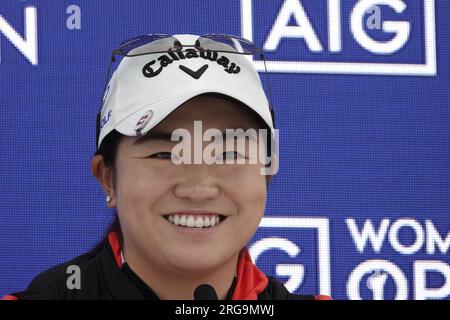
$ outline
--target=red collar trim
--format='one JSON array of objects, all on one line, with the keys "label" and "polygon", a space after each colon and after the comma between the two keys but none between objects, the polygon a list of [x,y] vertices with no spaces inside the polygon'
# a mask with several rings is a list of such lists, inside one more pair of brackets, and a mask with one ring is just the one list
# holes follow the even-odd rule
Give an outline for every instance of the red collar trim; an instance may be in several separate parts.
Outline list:
[{"label": "red collar trim", "polygon": [[[232,300],[257,300],[258,294],[262,292],[268,285],[268,280],[265,274],[256,267],[253,263],[247,248],[243,248],[240,252],[237,267],[237,279],[235,288],[232,296]],[[117,232],[113,231],[108,234],[108,242],[112,249],[115,261],[120,269],[122,267],[121,250]]]},{"label": "red collar trim", "polygon": [[117,231],[113,231],[108,234],[108,240],[109,244],[112,249],[114,257],[115,260],[119,268],[122,268],[121,249]]},{"label": "red collar trim", "polygon": [[232,296],[232,300],[257,300],[259,294],[266,288],[268,284],[268,280],[265,274],[256,267],[253,263],[250,255],[247,248],[243,248],[240,253],[237,268],[237,280],[235,289]]},{"label": "red collar trim", "polygon": [[325,295],[316,295],[314,300],[333,300],[331,296]]}]

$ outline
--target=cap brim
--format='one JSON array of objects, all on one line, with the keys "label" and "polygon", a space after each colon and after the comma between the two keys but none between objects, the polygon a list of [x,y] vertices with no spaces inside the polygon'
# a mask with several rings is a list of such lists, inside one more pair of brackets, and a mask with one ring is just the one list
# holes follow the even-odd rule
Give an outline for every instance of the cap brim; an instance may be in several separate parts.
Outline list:
[{"label": "cap brim", "polygon": [[[255,111],[268,126],[273,131],[273,125],[270,119],[267,119],[257,112],[257,106],[253,106],[247,102],[243,101],[242,97],[237,96],[231,92],[223,91],[200,90],[192,91],[181,93],[176,96],[167,97],[149,105],[147,105],[141,108],[136,112],[115,126],[115,129],[122,134],[128,136],[135,136],[146,133],[152,129],[179,107],[189,100],[199,95],[209,93],[216,93],[226,95],[243,103]],[[144,127],[136,130],[139,121],[150,109],[153,113],[152,117]]]}]

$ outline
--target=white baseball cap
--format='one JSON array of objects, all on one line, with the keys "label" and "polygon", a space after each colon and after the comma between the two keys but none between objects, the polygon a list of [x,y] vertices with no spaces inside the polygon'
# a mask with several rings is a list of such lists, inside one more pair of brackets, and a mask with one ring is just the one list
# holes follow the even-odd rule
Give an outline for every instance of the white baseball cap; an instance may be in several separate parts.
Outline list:
[{"label": "white baseball cap", "polygon": [[[223,94],[239,101],[250,108],[258,114],[272,132],[274,131],[273,122],[268,100],[261,83],[258,73],[246,55],[224,52],[202,52],[196,49],[188,49],[183,51],[141,55],[123,58],[110,80],[105,92],[102,108],[100,112],[100,128],[97,147],[99,148],[104,138],[114,130],[126,136],[139,136],[147,133],[181,105],[192,98],[202,94],[211,93]],[[199,37],[198,35],[173,35],[183,45],[192,46]]]}]

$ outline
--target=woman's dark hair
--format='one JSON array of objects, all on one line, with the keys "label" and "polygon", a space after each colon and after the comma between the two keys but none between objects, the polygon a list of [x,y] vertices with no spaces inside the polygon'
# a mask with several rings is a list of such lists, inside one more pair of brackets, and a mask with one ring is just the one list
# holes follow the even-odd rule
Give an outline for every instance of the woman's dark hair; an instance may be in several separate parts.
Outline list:
[{"label": "woman's dark hair", "polygon": [[[95,155],[102,155],[105,166],[111,168],[113,171],[113,181],[115,185],[115,176],[114,172],[115,168],[118,146],[121,140],[124,136],[114,129],[104,138],[99,149],[96,151]],[[108,228],[104,238],[101,242],[97,244],[93,251],[100,250],[106,241],[109,233],[112,232],[117,232],[121,246],[123,245],[123,240],[118,215],[116,210],[114,214],[114,219],[112,223]],[[257,118],[261,128],[268,128],[264,121],[259,116],[256,112],[249,108],[241,102],[235,99],[225,95],[216,93],[206,93],[201,96],[211,96],[229,100],[243,107],[243,110],[251,113]],[[270,138],[268,142],[269,143],[267,152],[270,157],[271,151]],[[274,114],[271,109],[272,119],[274,122]]]},{"label": "woman's dark hair", "polygon": [[[102,155],[105,166],[113,169],[113,180],[115,183],[115,176],[114,171],[116,160],[118,146],[123,136],[118,131],[114,130],[104,138],[100,147],[96,152],[95,155]],[[120,223],[117,212],[116,210],[114,213],[114,220],[108,228],[105,235],[101,241],[95,247],[92,251],[99,251],[107,241],[108,234],[111,232],[117,232],[120,244],[123,245],[122,240],[123,240],[121,232]]]}]

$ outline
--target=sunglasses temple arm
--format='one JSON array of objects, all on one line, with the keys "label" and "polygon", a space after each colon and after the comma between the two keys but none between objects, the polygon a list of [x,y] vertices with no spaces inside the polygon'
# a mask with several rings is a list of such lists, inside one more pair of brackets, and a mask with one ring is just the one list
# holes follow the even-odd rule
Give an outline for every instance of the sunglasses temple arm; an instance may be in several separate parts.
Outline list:
[{"label": "sunglasses temple arm", "polygon": [[102,93],[101,97],[101,101],[97,116],[96,123],[96,146],[97,148],[100,129],[101,114],[101,110],[102,110],[105,98],[105,94],[108,83],[109,76],[113,62],[115,62],[115,58],[116,50],[112,54],[108,67],[105,82]]},{"label": "sunglasses temple arm", "polygon": [[266,61],[263,54],[264,53],[260,53],[260,59],[264,60],[263,61],[264,67],[264,71],[265,75],[264,76],[266,80],[268,88],[269,97],[270,111],[271,109],[271,113],[274,107],[273,104],[271,87],[268,75],[267,76],[268,71],[267,70]]},{"label": "sunglasses temple arm", "polygon": [[100,112],[103,106],[104,100],[105,97],[104,97],[108,83],[109,75],[110,74],[113,62],[115,62],[115,52],[113,52],[113,53],[109,62],[109,63],[106,76],[105,82],[102,93],[100,106],[99,111]]}]

